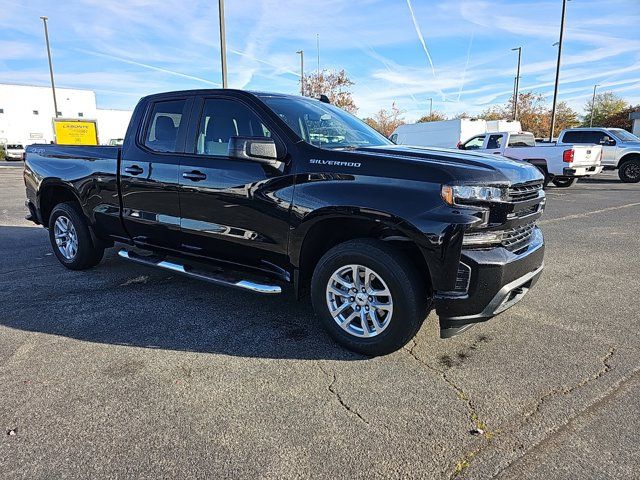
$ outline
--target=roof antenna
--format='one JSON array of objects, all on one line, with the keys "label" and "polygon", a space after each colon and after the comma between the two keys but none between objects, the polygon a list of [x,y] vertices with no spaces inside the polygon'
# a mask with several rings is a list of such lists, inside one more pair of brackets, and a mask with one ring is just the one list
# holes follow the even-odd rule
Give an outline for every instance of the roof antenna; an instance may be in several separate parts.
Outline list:
[{"label": "roof antenna", "polygon": [[318,99],[321,102],[329,104],[331,103],[329,99],[326,94],[321,94]]}]

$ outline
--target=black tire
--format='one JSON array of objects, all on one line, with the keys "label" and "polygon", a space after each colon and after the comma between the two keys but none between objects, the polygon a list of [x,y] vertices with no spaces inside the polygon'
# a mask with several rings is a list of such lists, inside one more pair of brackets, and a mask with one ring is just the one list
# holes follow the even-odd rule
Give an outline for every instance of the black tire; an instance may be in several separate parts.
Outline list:
[{"label": "black tire", "polygon": [[577,178],[573,177],[555,177],[552,179],[552,183],[556,186],[562,188],[567,188],[573,185],[577,180]]},{"label": "black tire", "polygon": [[[345,347],[353,351],[370,356],[386,355],[403,347],[419,330],[427,314],[427,309],[430,304],[430,294],[427,286],[407,256],[382,241],[370,239],[357,239],[340,244],[328,251],[317,263],[312,279],[311,294],[314,309],[322,324],[332,338]],[[354,264],[369,268],[383,279],[389,289],[393,303],[393,311],[386,328],[376,335],[368,338],[359,337],[345,331],[334,319],[329,309],[327,298],[327,288],[332,275],[341,267]]]},{"label": "black tire", "polygon": [[[51,213],[49,221],[49,237],[54,253],[60,262],[67,268],[73,270],[81,270],[90,268],[96,266],[102,259],[104,252],[104,248],[96,247],[92,239],[87,222],[75,203],[68,202],[56,205]],[[77,249],[74,255],[69,258],[67,258],[58,245],[55,236],[55,229],[56,221],[62,217],[69,221],[75,231],[77,239]]]},{"label": "black tire", "polygon": [[533,164],[541,173],[544,177],[543,182],[543,189],[546,189],[551,180],[551,177],[548,172],[546,167],[545,167]]},{"label": "black tire", "polygon": [[618,174],[621,181],[625,183],[636,183],[640,182],[640,159],[633,159],[625,162],[619,167]]}]

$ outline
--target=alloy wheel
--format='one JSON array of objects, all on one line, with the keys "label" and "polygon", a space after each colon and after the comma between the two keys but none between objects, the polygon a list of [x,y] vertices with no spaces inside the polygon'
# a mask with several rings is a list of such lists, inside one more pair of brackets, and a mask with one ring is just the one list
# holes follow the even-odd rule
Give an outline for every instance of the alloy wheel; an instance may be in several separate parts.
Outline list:
[{"label": "alloy wheel", "polygon": [[70,261],[74,259],[78,251],[78,236],[74,226],[70,219],[62,215],[56,219],[54,226],[54,235],[56,244],[60,252],[65,259]]},{"label": "alloy wheel", "polygon": [[361,338],[370,338],[381,334],[390,324],[393,312],[393,301],[390,289],[380,275],[370,268],[361,265],[353,264],[340,267],[331,275],[326,288],[326,298],[327,306],[335,322],[345,331],[351,335]]}]

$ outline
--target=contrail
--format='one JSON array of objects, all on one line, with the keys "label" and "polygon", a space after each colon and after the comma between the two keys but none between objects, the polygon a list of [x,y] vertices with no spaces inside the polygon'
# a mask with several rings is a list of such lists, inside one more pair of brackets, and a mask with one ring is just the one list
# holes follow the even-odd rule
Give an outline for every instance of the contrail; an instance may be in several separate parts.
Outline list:
[{"label": "contrail", "polygon": [[415,29],[421,43],[430,65],[434,79],[436,78],[436,74],[434,65],[430,54],[427,47],[420,28],[414,13],[410,0],[406,0],[412,19]]},{"label": "contrail", "polygon": [[172,75],[216,86],[221,86],[220,84],[203,78],[190,75],[143,63],[108,54],[95,51],[77,50],[86,54],[108,58],[125,63]]},{"label": "contrail", "polygon": [[299,72],[295,72],[291,70],[281,67],[277,65],[255,57],[255,56],[249,54],[238,50],[233,49],[229,49],[229,51],[237,55],[246,57],[260,63],[273,67],[282,71],[282,72],[290,74],[299,77]]},{"label": "contrail", "polygon": [[470,54],[473,42],[474,36],[474,32],[472,32],[469,43],[467,52],[467,56],[465,66],[463,73],[462,80],[458,94],[457,101],[459,102],[460,100],[464,85],[466,79],[466,75],[470,59]]},{"label": "contrail", "polygon": [[[420,28],[414,13],[410,0],[406,0],[413,23],[420,42],[426,55],[431,68],[434,80],[437,80],[437,78],[433,61],[428,49]],[[443,100],[446,100],[446,96],[440,88],[437,88],[438,93],[440,94]]]}]

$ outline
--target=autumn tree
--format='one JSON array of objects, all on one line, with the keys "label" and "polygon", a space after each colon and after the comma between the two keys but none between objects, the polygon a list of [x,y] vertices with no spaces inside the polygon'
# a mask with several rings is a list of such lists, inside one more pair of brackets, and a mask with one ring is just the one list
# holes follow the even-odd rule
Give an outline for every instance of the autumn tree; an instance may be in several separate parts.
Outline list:
[{"label": "autumn tree", "polygon": [[447,120],[447,118],[445,114],[441,112],[437,111],[434,111],[430,113],[423,116],[417,120],[417,123],[421,123],[437,121]]},{"label": "autumn tree", "polygon": [[487,120],[487,121],[496,120],[507,118],[512,118],[509,116],[505,117],[502,107],[494,106],[487,108],[480,113],[477,118]]},{"label": "autumn tree", "polygon": [[[624,100],[612,92],[604,92],[596,95],[594,104],[591,99],[584,106],[585,114],[583,121],[583,126],[590,126],[593,114],[593,127],[614,127],[613,121],[617,124],[630,125],[628,114],[631,110],[631,106],[627,104]],[[624,118],[626,114],[626,121]]]},{"label": "autumn tree", "polygon": [[386,137],[390,137],[397,127],[406,123],[405,119],[402,116],[404,111],[398,108],[394,102],[390,110],[382,109],[372,116],[364,119],[365,123],[366,123]]},{"label": "autumn tree", "polygon": [[[559,101],[556,106],[555,132],[556,136],[561,131],[568,128],[573,128],[580,125],[580,121],[578,113],[574,110],[564,101]],[[548,113],[549,121],[549,132],[550,130],[550,123],[551,111],[550,108]],[[548,135],[548,131],[546,135]]]},{"label": "autumn tree", "polygon": [[320,98],[321,95],[326,95],[332,104],[337,106],[353,114],[358,110],[348,88],[355,84],[348,77],[344,69],[338,71],[328,70],[323,70],[319,72],[314,72],[304,76],[304,95],[313,98]]},{"label": "autumn tree", "polygon": [[[543,138],[549,135],[551,122],[551,109],[547,103],[544,94],[533,92],[526,92],[518,95],[518,114],[516,119],[520,121],[524,131],[532,132],[536,137]],[[577,112],[570,108],[566,102],[561,101],[556,104],[556,119],[555,130],[559,131],[565,128],[571,128],[580,124]],[[514,100],[512,96],[505,104],[491,107],[482,112],[478,118],[489,120],[509,119],[513,118],[513,104]]]}]

